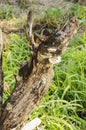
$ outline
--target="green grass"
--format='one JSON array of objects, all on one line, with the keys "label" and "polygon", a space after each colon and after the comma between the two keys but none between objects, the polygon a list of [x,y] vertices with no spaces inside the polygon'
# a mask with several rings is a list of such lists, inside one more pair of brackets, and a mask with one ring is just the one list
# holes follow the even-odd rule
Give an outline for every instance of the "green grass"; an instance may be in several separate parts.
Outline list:
[{"label": "green grass", "polygon": [[[78,34],[71,40],[68,48],[64,55],[62,56],[62,60],[60,64],[58,65],[54,65],[54,69],[55,75],[50,87],[49,91],[48,91],[38,107],[29,115],[29,119],[32,119],[36,117],[39,117],[42,121],[41,127],[45,130],[85,130],[86,128],[86,32],[82,33],[84,34]],[[21,62],[25,62],[30,56],[30,52],[28,46],[26,45],[27,41],[25,36],[23,34],[22,39],[20,36],[16,35],[12,35],[10,40],[7,42],[9,43],[8,47],[4,49],[3,58],[3,62],[4,78],[7,83],[12,91],[15,81],[14,75],[18,74],[19,64]],[[74,5],[71,9],[70,12],[74,13],[74,14],[80,21],[80,28],[81,27],[85,26],[86,28],[86,24],[85,22],[81,22],[84,19],[86,19],[86,7],[83,7],[78,5]],[[59,10],[52,10],[46,11],[46,15],[45,15],[47,22],[46,20],[47,25],[49,22],[49,26],[51,26],[50,22],[53,16],[53,18],[55,23],[55,28],[60,23],[55,21],[61,21],[60,16],[64,12],[58,9]],[[8,95],[9,95],[7,91],[5,91],[4,94],[4,101],[7,99]]]},{"label": "green grass", "polygon": [[[41,118],[46,130],[85,130],[86,126],[86,121],[79,117],[78,114],[79,113],[83,112],[86,113],[86,73],[85,75],[86,67],[86,50],[84,47],[84,42],[86,42],[86,40],[83,42],[79,41],[79,39],[83,39],[83,36],[81,37],[76,36],[76,37],[72,39],[70,45],[67,50],[66,52],[62,57],[62,61],[59,65],[55,65],[54,67],[55,75],[52,83],[48,92],[45,96],[40,106],[35,110],[33,112],[31,116],[32,118],[36,117],[40,117]],[[78,46],[76,45],[77,43],[81,45]],[[86,117],[82,117],[85,119],[86,119]],[[79,42],[81,43],[78,43]]]},{"label": "green grass", "polygon": [[[26,45],[27,41],[27,40],[25,36],[22,37],[22,38],[19,36],[15,34],[11,35],[10,41],[9,39],[8,41],[8,47],[4,49],[3,56],[3,62],[4,78],[5,80],[9,86],[11,91],[13,90],[15,82],[15,76],[13,75],[17,75],[18,71],[18,70],[20,67],[20,63],[24,63],[25,61],[29,59],[30,55],[30,51],[27,44]],[[5,90],[3,102],[8,98],[9,93],[6,91]]]},{"label": "green grass", "polygon": [[7,20],[11,19],[14,15],[13,10],[13,6],[9,5],[5,6],[4,5],[0,5],[0,19],[7,19]]}]

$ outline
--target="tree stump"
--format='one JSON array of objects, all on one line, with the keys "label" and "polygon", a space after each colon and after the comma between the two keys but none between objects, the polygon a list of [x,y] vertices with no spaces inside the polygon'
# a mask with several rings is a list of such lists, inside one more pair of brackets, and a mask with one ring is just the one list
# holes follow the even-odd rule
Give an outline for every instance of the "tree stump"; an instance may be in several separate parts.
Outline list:
[{"label": "tree stump", "polygon": [[[53,68],[53,64],[59,63],[60,61],[60,57],[65,51],[68,45],[69,41],[72,37],[77,31],[78,27],[78,21],[74,16],[70,16],[67,22],[63,28],[58,31],[56,30],[53,32],[47,37],[46,38],[46,35],[44,40],[40,40],[39,44],[35,43],[34,38],[32,34],[33,16],[33,14],[31,10],[28,14],[27,20],[26,31],[27,36],[29,40],[29,46],[31,50],[31,56],[30,61],[28,61],[20,68],[19,73],[16,77],[16,83],[13,92],[4,104],[0,106],[1,111],[0,122],[0,130],[11,130],[12,128],[16,128],[22,124],[31,112],[39,102],[47,91],[48,91],[49,87],[54,75]],[[0,96],[2,95],[2,91],[0,89]],[[3,70],[0,70],[0,74],[2,71]],[[1,63],[0,61],[0,65],[1,67]],[[1,81],[0,84],[1,86]],[[1,62],[1,58],[0,60]]]}]

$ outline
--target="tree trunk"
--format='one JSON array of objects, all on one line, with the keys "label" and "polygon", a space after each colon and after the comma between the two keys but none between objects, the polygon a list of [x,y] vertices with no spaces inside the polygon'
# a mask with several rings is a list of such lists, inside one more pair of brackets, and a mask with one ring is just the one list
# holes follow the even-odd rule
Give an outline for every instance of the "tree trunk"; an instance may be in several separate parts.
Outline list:
[{"label": "tree trunk", "polygon": [[13,128],[17,128],[19,124],[20,128],[22,123],[23,123],[30,113],[37,105],[47,91],[48,91],[49,87],[54,75],[53,70],[53,64],[58,63],[60,58],[60,55],[63,54],[67,47],[70,39],[77,31],[78,27],[78,22],[76,18],[74,16],[70,17],[69,18],[68,22],[65,25],[61,30],[53,32],[46,40],[42,41],[40,41],[39,45],[35,43],[32,34],[32,27],[33,19],[32,12],[29,12],[27,21],[26,30],[27,35],[30,40],[31,56],[30,61],[26,61],[28,62],[20,68],[18,76],[16,76],[16,82],[15,87],[12,93],[7,101],[1,107],[0,126],[0,130],[10,130]]}]

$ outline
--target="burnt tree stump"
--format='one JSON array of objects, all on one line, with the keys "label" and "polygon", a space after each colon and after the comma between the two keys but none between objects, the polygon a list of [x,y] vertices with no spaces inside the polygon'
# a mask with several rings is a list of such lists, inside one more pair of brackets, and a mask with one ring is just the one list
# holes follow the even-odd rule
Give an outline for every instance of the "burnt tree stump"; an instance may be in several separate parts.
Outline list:
[{"label": "burnt tree stump", "polygon": [[[47,91],[48,91],[49,87],[54,75],[53,68],[53,64],[59,63],[61,54],[63,54],[65,51],[68,45],[69,41],[72,37],[77,31],[78,27],[78,21],[74,16],[70,16],[67,22],[64,27],[60,30],[58,31],[56,30],[49,35],[49,36],[44,39],[46,40],[40,40],[40,43],[38,44],[35,43],[34,38],[32,34],[33,14],[31,11],[28,14],[27,20],[26,31],[27,36],[29,40],[29,46],[31,50],[31,56],[30,61],[28,61],[20,68],[18,76],[16,76],[16,83],[13,92],[4,104],[0,106],[1,107],[0,122],[0,130],[11,130],[12,128],[16,128],[24,122],[30,113],[35,107],[39,102]],[[0,93],[2,96],[1,92],[3,92],[0,90],[1,91]],[[0,72],[1,74],[1,69]],[[1,81],[0,84],[1,86]]]}]

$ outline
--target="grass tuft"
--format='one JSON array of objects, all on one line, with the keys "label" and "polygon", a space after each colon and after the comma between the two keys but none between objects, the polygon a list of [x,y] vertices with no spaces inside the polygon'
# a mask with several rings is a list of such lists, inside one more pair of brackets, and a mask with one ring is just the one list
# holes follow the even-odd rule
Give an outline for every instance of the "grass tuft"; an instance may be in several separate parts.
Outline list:
[{"label": "grass tuft", "polygon": [[[8,86],[9,86],[11,91],[13,90],[15,82],[15,78],[14,75],[17,75],[18,71],[18,70],[20,67],[20,63],[24,63],[25,61],[29,59],[30,55],[30,51],[27,44],[26,45],[27,41],[27,40],[25,36],[22,37],[22,38],[19,36],[15,34],[14,34],[10,36],[12,37],[10,38],[12,39],[8,40],[8,47],[4,49],[3,56],[3,64],[4,78],[6,83],[7,81]],[[5,91],[4,95],[4,99],[3,103],[8,97],[9,96],[7,91]]]}]

